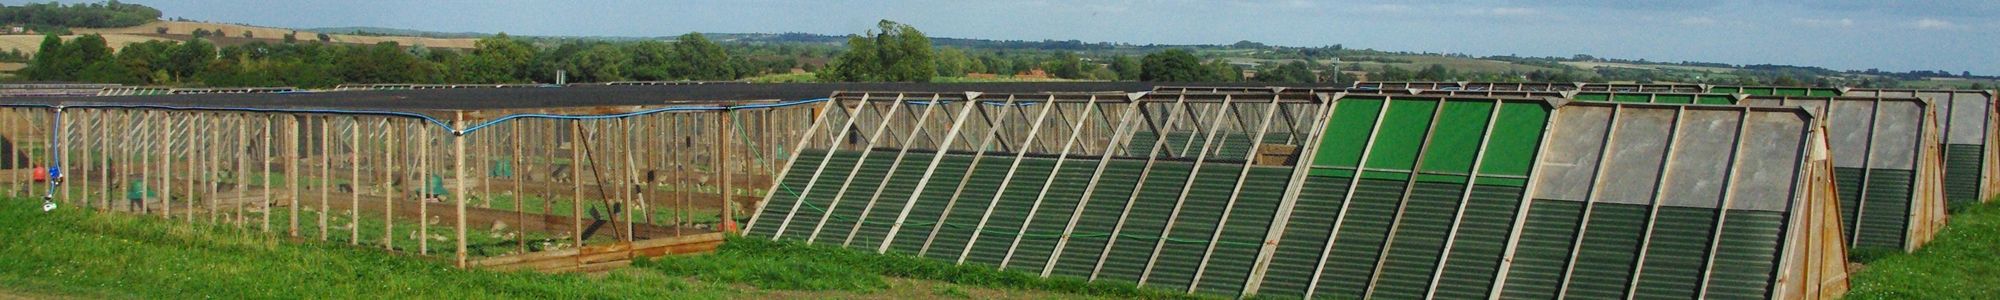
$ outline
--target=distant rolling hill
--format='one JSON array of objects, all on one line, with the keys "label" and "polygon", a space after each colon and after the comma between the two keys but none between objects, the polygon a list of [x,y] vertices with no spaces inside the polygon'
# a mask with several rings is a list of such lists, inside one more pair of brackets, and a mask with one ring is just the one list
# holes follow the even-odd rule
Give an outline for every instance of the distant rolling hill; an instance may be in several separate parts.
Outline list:
[{"label": "distant rolling hill", "polygon": [[[77,35],[64,36],[65,39],[72,39],[78,35],[95,33],[104,36],[113,49],[122,49],[125,45],[153,40],[169,40],[180,41],[192,39],[195,29],[223,32],[220,36],[206,38],[219,45],[233,45],[261,41],[274,43],[282,41],[285,34],[296,32],[298,41],[317,42],[318,32],[314,31],[232,24],[176,21],[157,21],[143,25],[119,28],[75,28],[70,30]],[[408,36],[366,36],[346,34],[329,34],[332,43],[349,44],[374,44],[384,42],[395,42],[402,46],[422,45],[431,48],[449,48],[472,49],[477,39],[468,37],[453,38]],[[0,51],[19,50],[30,55],[37,51],[43,35],[0,35]],[[167,33],[161,34],[159,28],[165,28]]]}]

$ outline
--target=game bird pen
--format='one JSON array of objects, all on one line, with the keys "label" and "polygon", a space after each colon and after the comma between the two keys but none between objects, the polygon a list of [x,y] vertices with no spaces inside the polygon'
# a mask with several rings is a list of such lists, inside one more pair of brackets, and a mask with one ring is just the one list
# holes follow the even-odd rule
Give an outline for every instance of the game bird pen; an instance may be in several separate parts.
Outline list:
[{"label": "game bird pen", "polygon": [[1814,299],[1836,297],[1847,289],[1846,252],[1825,132],[1809,111],[1798,108],[1587,102],[1542,98],[1288,92],[1284,89],[1192,89],[1187,92],[1026,94],[838,92],[799,144],[793,159],[745,232],[750,237],[800,241],[881,253],[894,252],[1036,274],[1124,282],[1193,293],[1303,297],[1590,298],[1673,297]]},{"label": "game bird pen", "polygon": [[[696,104],[563,108],[375,111],[328,109],[195,107],[96,104],[8,106],[0,114],[0,128],[11,172],[5,176],[13,196],[47,197],[64,207],[152,215],[170,220],[283,234],[294,238],[341,242],[419,255],[447,256],[461,266],[558,271],[599,269],[620,264],[631,256],[711,250],[736,223],[788,157],[789,145],[810,123],[818,100],[797,101],[721,101]],[[51,166],[60,172],[20,166]]]}]

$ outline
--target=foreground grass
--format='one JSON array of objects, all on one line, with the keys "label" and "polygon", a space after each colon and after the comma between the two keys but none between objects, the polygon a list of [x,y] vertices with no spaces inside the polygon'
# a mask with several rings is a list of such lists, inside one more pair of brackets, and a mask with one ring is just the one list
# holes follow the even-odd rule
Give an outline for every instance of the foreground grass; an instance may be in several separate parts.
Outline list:
[{"label": "foreground grass", "polygon": [[[559,275],[519,272],[510,273],[457,269],[441,259],[388,253],[370,246],[350,247],[342,242],[295,242],[253,229],[196,224],[116,213],[97,213],[67,208],[48,213],[39,211],[39,201],[0,197],[0,244],[0,298],[19,297],[135,298],[235,298],[486,299],[497,298],[552,299],[711,299],[766,298],[918,299],[933,298],[1018,299],[1064,299],[1089,297],[1042,290],[1007,287],[1034,287],[967,280],[978,284],[945,282],[920,276],[902,276],[879,267],[859,265],[856,257],[786,256],[813,249],[805,246],[744,243],[723,254],[676,258],[642,263],[646,268],[627,268],[600,275]],[[717,265],[756,269],[720,270]]]},{"label": "foreground grass", "polygon": [[1969,206],[1954,212],[1949,223],[1932,242],[1913,254],[1888,254],[1875,257],[1864,269],[1852,275],[1852,288],[1847,299],[1987,299],[2000,298],[2000,204],[1989,203],[1985,205]]},{"label": "foreground grass", "polygon": [[321,243],[293,243],[265,235],[240,232],[232,228],[164,222],[148,218],[64,210],[44,214],[37,209],[38,202],[0,199],[0,241],[0,285],[8,290],[34,294],[69,295],[93,298],[188,298],[202,296],[233,298],[286,298],[309,297],[362,298],[730,298],[736,292],[725,286],[696,284],[686,280],[643,272],[618,272],[599,278],[528,273],[506,273],[457,269],[444,262],[397,255],[376,250]]},{"label": "foreground grass", "polygon": [[[1141,288],[1131,284],[1108,282],[1093,282],[1067,277],[1042,278],[1035,274],[1016,271],[1003,271],[980,265],[955,265],[949,262],[898,254],[880,255],[836,247],[805,244],[793,241],[775,241],[751,238],[732,238],[714,254],[698,256],[667,257],[656,260],[635,261],[635,267],[652,269],[673,275],[690,276],[708,282],[740,283],[768,289],[869,292],[890,288],[889,277],[939,281],[969,286],[1003,289],[1046,291],[1126,299],[1187,299],[1201,297],[1181,292],[1161,289]],[[964,294],[941,288],[938,292],[942,295]]]}]

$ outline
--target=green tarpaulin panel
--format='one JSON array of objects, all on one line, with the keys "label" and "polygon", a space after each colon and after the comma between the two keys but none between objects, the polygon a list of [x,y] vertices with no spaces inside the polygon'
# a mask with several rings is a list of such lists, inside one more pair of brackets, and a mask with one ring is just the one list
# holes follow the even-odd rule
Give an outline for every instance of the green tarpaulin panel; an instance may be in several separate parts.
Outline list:
[{"label": "green tarpaulin panel", "polygon": [[1144,162],[1139,160],[1113,159],[1106,167],[1087,203],[1082,203],[1082,211],[1073,234],[1065,246],[1053,270],[1053,274],[1085,278],[1089,277],[1102,257],[1102,253],[1111,238],[1108,234],[1113,231],[1117,224],[1144,168]]},{"label": "green tarpaulin panel", "polygon": [[1284,297],[1300,297],[1304,296],[1312,278],[1319,269],[1318,265],[1335,220],[1340,213],[1351,178],[1339,177],[1308,176],[1290,217],[1285,231],[1273,254],[1266,278],[1258,292],[1259,295]]},{"label": "green tarpaulin panel", "polygon": [[1971,144],[1945,144],[1944,149],[1944,189],[1948,199],[1952,204],[1967,203],[1976,203],[1981,201],[1979,193],[1982,182],[1981,170],[1985,163],[1983,158],[1984,152],[1983,145]]},{"label": "green tarpaulin panel", "polygon": [[[940,221],[940,229],[923,256],[950,261],[956,261],[975,232],[977,223],[991,205],[991,199],[996,194],[1008,168],[1013,160],[1012,156],[987,155],[980,159],[971,169],[971,177],[967,179],[958,197],[951,199],[952,203],[947,215]],[[949,174],[943,176],[955,176],[958,174]]]},{"label": "green tarpaulin panel", "polygon": [[890,167],[895,161],[896,151],[870,151],[845,188],[845,192],[838,192],[842,188],[837,187],[833,190],[840,195],[836,203],[831,204],[832,217],[828,217],[813,242],[817,244],[830,245],[840,245],[845,243],[847,237],[868,207],[870,199],[875,195],[875,188],[884,182]]},{"label": "green tarpaulin panel", "polygon": [[1584,203],[1575,201],[1535,199],[1530,207],[1515,255],[1501,298],[1506,299],[1554,299],[1562,285],[1561,281],[1569,261],[1574,239],[1581,221]]},{"label": "green tarpaulin panel", "polygon": [[1497,274],[1500,260],[1504,253],[1508,237],[1511,233],[1520,200],[1524,191],[1521,187],[1503,186],[1475,185],[1467,205],[1441,276],[1435,289],[1438,297],[1456,299],[1486,299]]},{"label": "green tarpaulin panel", "polygon": [[[935,155],[927,152],[911,152],[905,154],[900,163],[886,179],[881,188],[881,193],[877,196],[849,245],[857,249],[876,249],[885,238],[913,192],[916,185],[922,179],[923,173],[929,166]],[[872,186],[860,188],[877,188]]]},{"label": "green tarpaulin panel", "polygon": [[961,176],[969,169],[972,159],[970,155],[953,155],[945,154],[939,161],[931,176],[905,218],[903,226],[894,233],[896,237],[891,243],[891,250],[908,254],[918,254],[935,228],[947,205],[952,200],[951,196],[961,181]]},{"label": "green tarpaulin panel", "polygon": [[[980,232],[977,241],[973,243],[967,262],[998,266],[1006,256],[1009,248],[1025,222],[1029,212],[1033,207],[1042,187],[1054,169],[1055,159],[1023,158],[1011,179],[1003,189],[999,201],[990,213],[985,226]],[[977,220],[966,220],[970,223],[976,224]]]},{"label": "green tarpaulin panel", "polygon": [[1066,229],[1099,162],[1093,159],[1069,159],[1063,163],[1051,182],[1048,191],[1027,224],[1029,235],[1019,237],[1019,242],[1006,267],[1012,269],[1035,273],[1041,272],[1051,257],[1062,232]]},{"label": "green tarpaulin panel", "polygon": [[757,226],[749,229],[749,235],[758,236],[770,236],[775,235],[780,223],[787,213],[791,212],[794,205],[807,184],[811,179],[814,171],[823,157],[824,152],[808,150],[791,163],[784,177],[774,189],[773,195],[764,206],[764,208],[756,217]]},{"label": "green tarpaulin panel", "polygon": [[1139,190],[1137,198],[1128,214],[1117,241],[1104,259],[1104,266],[1098,278],[1133,282],[1137,282],[1151,258],[1154,247],[1165,226],[1175,200],[1183,189],[1192,168],[1192,163],[1160,161],[1155,163]]}]

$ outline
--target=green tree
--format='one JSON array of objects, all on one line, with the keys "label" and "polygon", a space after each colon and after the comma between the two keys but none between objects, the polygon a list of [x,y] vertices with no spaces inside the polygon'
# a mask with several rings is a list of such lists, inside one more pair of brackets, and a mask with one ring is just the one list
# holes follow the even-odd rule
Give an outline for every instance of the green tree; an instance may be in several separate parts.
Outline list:
[{"label": "green tree", "polygon": [[936,74],[935,55],[929,39],[914,27],[883,19],[878,24],[879,32],[871,31],[860,36],[849,36],[848,51],[839,55],[820,74],[822,81],[847,82],[929,82]]},{"label": "green tree", "polygon": [[572,82],[603,82],[625,80],[623,69],[632,60],[625,52],[621,51],[615,46],[608,44],[597,44],[578,53],[567,62],[565,69],[574,72],[569,74]]},{"label": "green tree", "polygon": [[675,75],[692,80],[726,80],[735,78],[736,71],[731,66],[731,60],[725,49],[709,40],[699,33],[688,33],[677,38],[674,47],[675,64],[671,67],[676,70]]},{"label": "green tree", "polygon": [[1057,78],[1074,79],[1084,78],[1085,72],[1081,58],[1073,53],[1063,52],[1056,55],[1046,62],[1042,63],[1042,68],[1052,76]]},{"label": "green tree", "polygon": [[503,32],[491,37],[483,38],[475,42],[471,55],[462,56],[447,64],[459,80],[471,83],[500,83],[521,82],[528,74],[528,66],[535,59],[536,51],[526,42],[511,38]]},{"label": "green tree", "polygon": [[367,46],[350,46],[335,62],[335,67],[339,69],[340,77],[349,83],[406,83],[419,82],[431,73],[425,71],[433,67],[424,64],[416,57],[401,50],[396,42],[384,42]]},{"label": "green tree", "polygon": [[1176,48],[1146,55],[1142,60],[1142,72],[1139,80],[1151,82],[1190,82],[1211,81],[1214,77],[1209,71],[1205,70],[1200,60],[1189,51]]},{"label": "green tree", "polygon": [[162,70],[166,71],[173,81],[183,80],[195,75],[210,63],[216,59],[217,49],[210,43],[203,39],[196,38],[176,45],[167,52]]},{"label": "green tree", "polygon": [[1109,69],[1115,72],[1118,76],[1117,80],[1141,80],[1141,73],[1143,70],[1139,59],[1131,56],[1119,55],[1112,58],[1112,62],[1109,65]]},{"label": "green tree", "polygon": [[30,80],[65,80],[64,71],[69,69],[73,64],[67,61],[68,57],[63,51],[63,41],[57,36],[52,34],[45,36],[27,67],[19,72]]},{"label": "green tree", "polygon": [[1455,76],[1451,71],[1440,64],[1433,64],[1419,71],[1415,75],[1415,79],[1431,81],[1442,81],[1453,80]]},{"label": "green tree", "polygon": [[1217,60],[1210,61],[1205,67],[1211,75],[1204,81],[1229,82],[1238,82],[1243,81],[1242,70],[1231,64],[1223,60]]},{"label": "green tree", "polygon": [[673,45],[655,40],[648,40],[632,44],[628,47],[632,60],[627,70],[632,79],[646,81],[660,81],[677,79],[674,73],[676,55]]},{"label": "green tree", "polygon": [[938,76],[951,77],[963,77],[968,72],[972,61],[965,52],[953,47],[943,47],[937,51],[936,68]]}]

